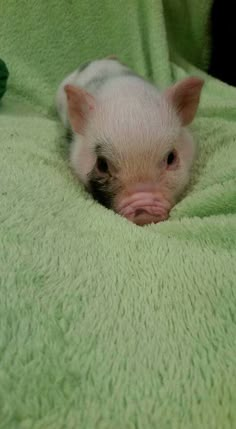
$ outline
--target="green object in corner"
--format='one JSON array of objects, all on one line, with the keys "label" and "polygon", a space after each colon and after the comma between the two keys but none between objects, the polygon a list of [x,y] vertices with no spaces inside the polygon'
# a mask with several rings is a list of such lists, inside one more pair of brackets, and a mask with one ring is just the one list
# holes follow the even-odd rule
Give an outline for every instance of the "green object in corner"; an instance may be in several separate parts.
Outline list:
[{"label": "green object in corner", "polygon": [[9,75],[9,72],[5,63],[0,59],[0,100],[6,91],[7,84],[7,80]]}]

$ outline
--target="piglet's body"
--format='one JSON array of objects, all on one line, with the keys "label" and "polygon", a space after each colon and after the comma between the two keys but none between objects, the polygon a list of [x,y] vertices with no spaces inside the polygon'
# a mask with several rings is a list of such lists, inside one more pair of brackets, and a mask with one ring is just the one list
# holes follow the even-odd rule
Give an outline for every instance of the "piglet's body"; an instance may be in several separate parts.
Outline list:
[{"label": "piglet's body", "polygon": [[180,197],[188,183],[194,155],[194,142],[186,126],[192,122],[198,107],[203,81],[198,78],[187,78],[161,93],[150,83],[136,75],[125,66],[115,59],[105,59],[91,62],[68,76],[60,85],[57,95],[57,109],[64,126],[71,129],[73,134],[70,157],[72,167],[93,197],[101,203],[138,225],[158,222],[168,218],[170,210]]}]

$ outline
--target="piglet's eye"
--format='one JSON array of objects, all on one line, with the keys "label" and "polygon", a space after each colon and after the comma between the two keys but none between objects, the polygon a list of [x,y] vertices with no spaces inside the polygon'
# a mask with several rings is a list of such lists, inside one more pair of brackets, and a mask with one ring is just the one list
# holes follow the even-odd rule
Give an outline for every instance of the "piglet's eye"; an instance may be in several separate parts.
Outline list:
[{"label": "piglet's eye", "polygon": [[168,166],[172,165],[175,161],[176,157],[176,155],[174,151],[172,151],[168,154],[167,159],[167,164]]},{"label": "piglet's eye", "polygon": [[171,150],[167,155],[165,159],[165,162],[166,168],[170,170],[175,169],[178,167],[178,155],[176,151],[177,150]]},{"label": "piglet's eye", "polygon": [[108,173],[109,171],[108,163],[107,162],[105,158],[103,157],[98,157],[97,160],[96,165],[99,172],[104,173]]}]

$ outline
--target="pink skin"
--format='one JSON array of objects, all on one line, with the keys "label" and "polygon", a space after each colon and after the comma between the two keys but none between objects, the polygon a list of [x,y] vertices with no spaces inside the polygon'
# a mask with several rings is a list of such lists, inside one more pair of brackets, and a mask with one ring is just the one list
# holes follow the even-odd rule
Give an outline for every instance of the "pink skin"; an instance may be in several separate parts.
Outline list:
[{"label": "pink skin", "polygon": [[146,224],[155,223],[168,219],[170,209],[171,205],[157,190],[153,185],[149,184],[138,184],[130,190],[129,196],[122,198],[117,206],[117,212],[129,220],[138,225],[142,226]]}]

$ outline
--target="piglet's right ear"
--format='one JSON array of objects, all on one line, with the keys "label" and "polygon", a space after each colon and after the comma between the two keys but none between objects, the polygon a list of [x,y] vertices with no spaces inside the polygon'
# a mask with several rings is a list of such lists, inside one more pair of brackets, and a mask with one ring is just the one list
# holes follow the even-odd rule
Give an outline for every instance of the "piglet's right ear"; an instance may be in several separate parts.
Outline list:
[{"label": "piglet's right ear", "polygon": [[94,97],[83,89],[79,87],[67,84],[64,88],[67,97],[68,107],[68,114],[70,123],[72,128],[75,132],[82,135],[90,112],[94,109],[95,105],[95,101]]}]

